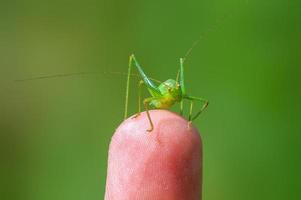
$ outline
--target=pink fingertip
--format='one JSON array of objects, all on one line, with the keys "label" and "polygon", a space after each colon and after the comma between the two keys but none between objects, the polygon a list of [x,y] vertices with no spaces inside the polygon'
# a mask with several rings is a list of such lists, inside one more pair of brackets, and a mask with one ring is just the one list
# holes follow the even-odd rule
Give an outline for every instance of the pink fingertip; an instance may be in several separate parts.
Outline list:
[{"label": "pink fingertip", "polygon": [[164,110],[152,110],[150,113],[154,126],[153,132],[146,132],[149,127],[149,123],[145,111],[138,118],[129,118],[120,125],[112,138],[109,150],[108,167],[105,200],[112,200],[192,200],[201,199],[202,146],[200,137],[197,130],[193,127],[188,125],[188,121],[177,114]]}]

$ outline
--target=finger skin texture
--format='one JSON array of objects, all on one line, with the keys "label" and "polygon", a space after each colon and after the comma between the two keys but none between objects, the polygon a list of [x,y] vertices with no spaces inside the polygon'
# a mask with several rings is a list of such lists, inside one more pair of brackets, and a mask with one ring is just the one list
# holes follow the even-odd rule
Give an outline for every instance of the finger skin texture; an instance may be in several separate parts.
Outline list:
[{"label": "finger skin texture", "polygon": [[166,110],[153,110],[149,112],[154,125],[154,130],[148,133],[149,124],[145,111],[137,118],[129,118],[120,125],[112,138],[109,150],[108,166],[108,170],[105,199],[108,200],[197,200],[201,199],[202,143],[198,132],[193,126],[189,126],[187,120],[176,114]]}]

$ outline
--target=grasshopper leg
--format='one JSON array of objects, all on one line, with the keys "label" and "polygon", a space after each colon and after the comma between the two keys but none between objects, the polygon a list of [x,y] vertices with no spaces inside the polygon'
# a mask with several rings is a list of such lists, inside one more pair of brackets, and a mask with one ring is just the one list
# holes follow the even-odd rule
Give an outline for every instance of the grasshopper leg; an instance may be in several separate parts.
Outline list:
[{"label": "grasshopper leg", "polygon": [[180,115],[183,116],[183,99],[180,103]]},{"label": "grasshopper leg", "polygon": [[[184,61],[183,58],[180,58],[180,68],[177,75],[177,83],[179,78],[179,82],[182,94],[184,96],[186,95],[186,91],[184,81],[184,64],[183,66]],[[183,98],[182,101],[180,103],[180,115],[183,116]]]},{"label": "grasshopper leg", "polygon": [[124,118],[125,119],[127,118],[128,110],[128,105],[129,93],[130,81],[131,67],[132,63],[132,59],[130,56],[129,61],[127,76],[126,89],[125,103]]},{"label": "grasshopper leg", "polygon": [[202,107],[198,112],[192,119],[192,121],[196,119],[196,117],[197,119],[199,115],[206,109],[209,104],[209,101],[205,100],[201,102],[203,102],[204,103]]},{"label": "grasshopper leg", "polygon": [[[130,78],[131,72],[133,65],[137,69],[140,75],[143,80],[144,85],[145,84],[152,96],[160,96],[161,94],[158,88],[152,81],[150,78],[148,78],[144,72],[133,54],[129,57],[129,63],[127,76],[126,91],[125,102],[125,106],[124,119],[126,119],[127,118],[128,110],[129,89],[130,85]],[[140,107],[140,104],[139,105]]]},{"label": "grasshopper leg", "polygon": [[189,119],[188,117],[190,123],[192,121],[192,117],[193,105],[193,101],[190,101],[190,106],[189,115]]},{"label": "grasshopper leg", "polygon": [[[191,100],[191,104],[189,117],[189,121],[192,121],[199,117],[199,116],[207,107],[209,103],[209,101],[202,98],[190,96],[185,96],[185,99]],[[199,111],[192,117],[192,109],[193,105],[192,101],[198,101],[202,103],[203,103],[203,105]]]},{"label": "grasshopper leg", "polygon": [[149,103],[153,100],[157,99],[158,98],[151,97],[149,98],[147,98],[143,101],[144,105],[147,115],[149,121],[150,127],[147,131],[150,132],[152,131],[154,127],[149,111]]},{"label": "grasshopper leg", "polygon": [[138,86],[138,113],[132,118],[136,118],[140,116],[141,112],[141,87],[144,83],[143,80],[140,80]]}]

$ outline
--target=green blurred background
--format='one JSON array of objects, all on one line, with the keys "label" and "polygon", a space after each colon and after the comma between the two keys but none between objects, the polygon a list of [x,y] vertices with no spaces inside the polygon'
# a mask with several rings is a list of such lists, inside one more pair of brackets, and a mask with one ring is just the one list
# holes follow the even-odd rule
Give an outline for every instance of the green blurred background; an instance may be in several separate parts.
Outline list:
[{"label": "green blurred background", "polygon": [[[127,72],[128,55],[134,52],[148,75],[161,80],[175,77],[179,64],[179,59],[200,35],[205,35],[187,59],[185,72],[187,89],[191,94],[209,99],[210,107],[195,123],[202,135],[204,146],[204,200],[260,200],[301,199],[300,184],[301,155],[300,106],[301,96],[300,92],[301,0],[247,0],[135,1],[102,1],[32,0],[18,1],[1,1],[0,6],[0,128],[0,157],[1,200],[53,200],[70,199],[74,200],[103,199],[105,188],[107,153],[111,135],[122,120],[124,108],[125,77],[108,73],[19,82],[13,80],[37,76],[79,72]],[[137,86],[133,81],[130,103],[131,114],[135,113],[137,106]]]}]

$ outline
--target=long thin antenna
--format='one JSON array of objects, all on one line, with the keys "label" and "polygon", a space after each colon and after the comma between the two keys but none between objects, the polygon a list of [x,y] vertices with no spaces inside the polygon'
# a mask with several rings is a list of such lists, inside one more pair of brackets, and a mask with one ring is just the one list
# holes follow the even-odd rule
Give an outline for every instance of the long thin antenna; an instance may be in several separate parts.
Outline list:
[{"label": "long thin antenna", "polygon": [[198,40],[194,41],[192,45],[188,50],[183,58],[183,63],[184,63],[186,59],[190,54],[192,50],[193,50],[196,45],[197,47],[197,45],[200,41],[202,38],[202,34],[199,38],[200,39],[196,39]]},{"label": "long thin antenna", "polygon": [[[84,75],[102,74],[106,74],[121,75],[126,76],[127,74],[128,73],[120,72],[109,71],[106,71],[102,72],[80,72],[68,73],[56,74],[41,76],[32,77],[21,79],[14,80],[14,81],[19,82],[31,81],[45,79],[51,79],[65,77],[77,76]],[[138,74],[133,73],[129,75],[136,78],[140,78],[140,75]],[[163,82],[156,79],[152,78],[148,78],[158,83],[162,83]]]},{"label": "long thin antenna", "polygon": [[48,79],[64,77],[76,76],[81,75],[95,74],[98,72],[77,72],[73,73],[69,73],[57,74],[41,76],[27,78],[14,80],[17,82],[29,81],[34,80],[44,79]]},{"label": "long thin antenna", "polygon": [[207,29],[204,33],[200,35],[198,39],[193,42],[191,46],[187,51],[183,58],[183,63],[185,62],[186,58],[190,55],[192,51],[199,43],[208,33],[215,31],[218,27],[218,25],[228,16],[226,15],[225,15],[221,18],[216,20],[215,24],[211,27]]}]

